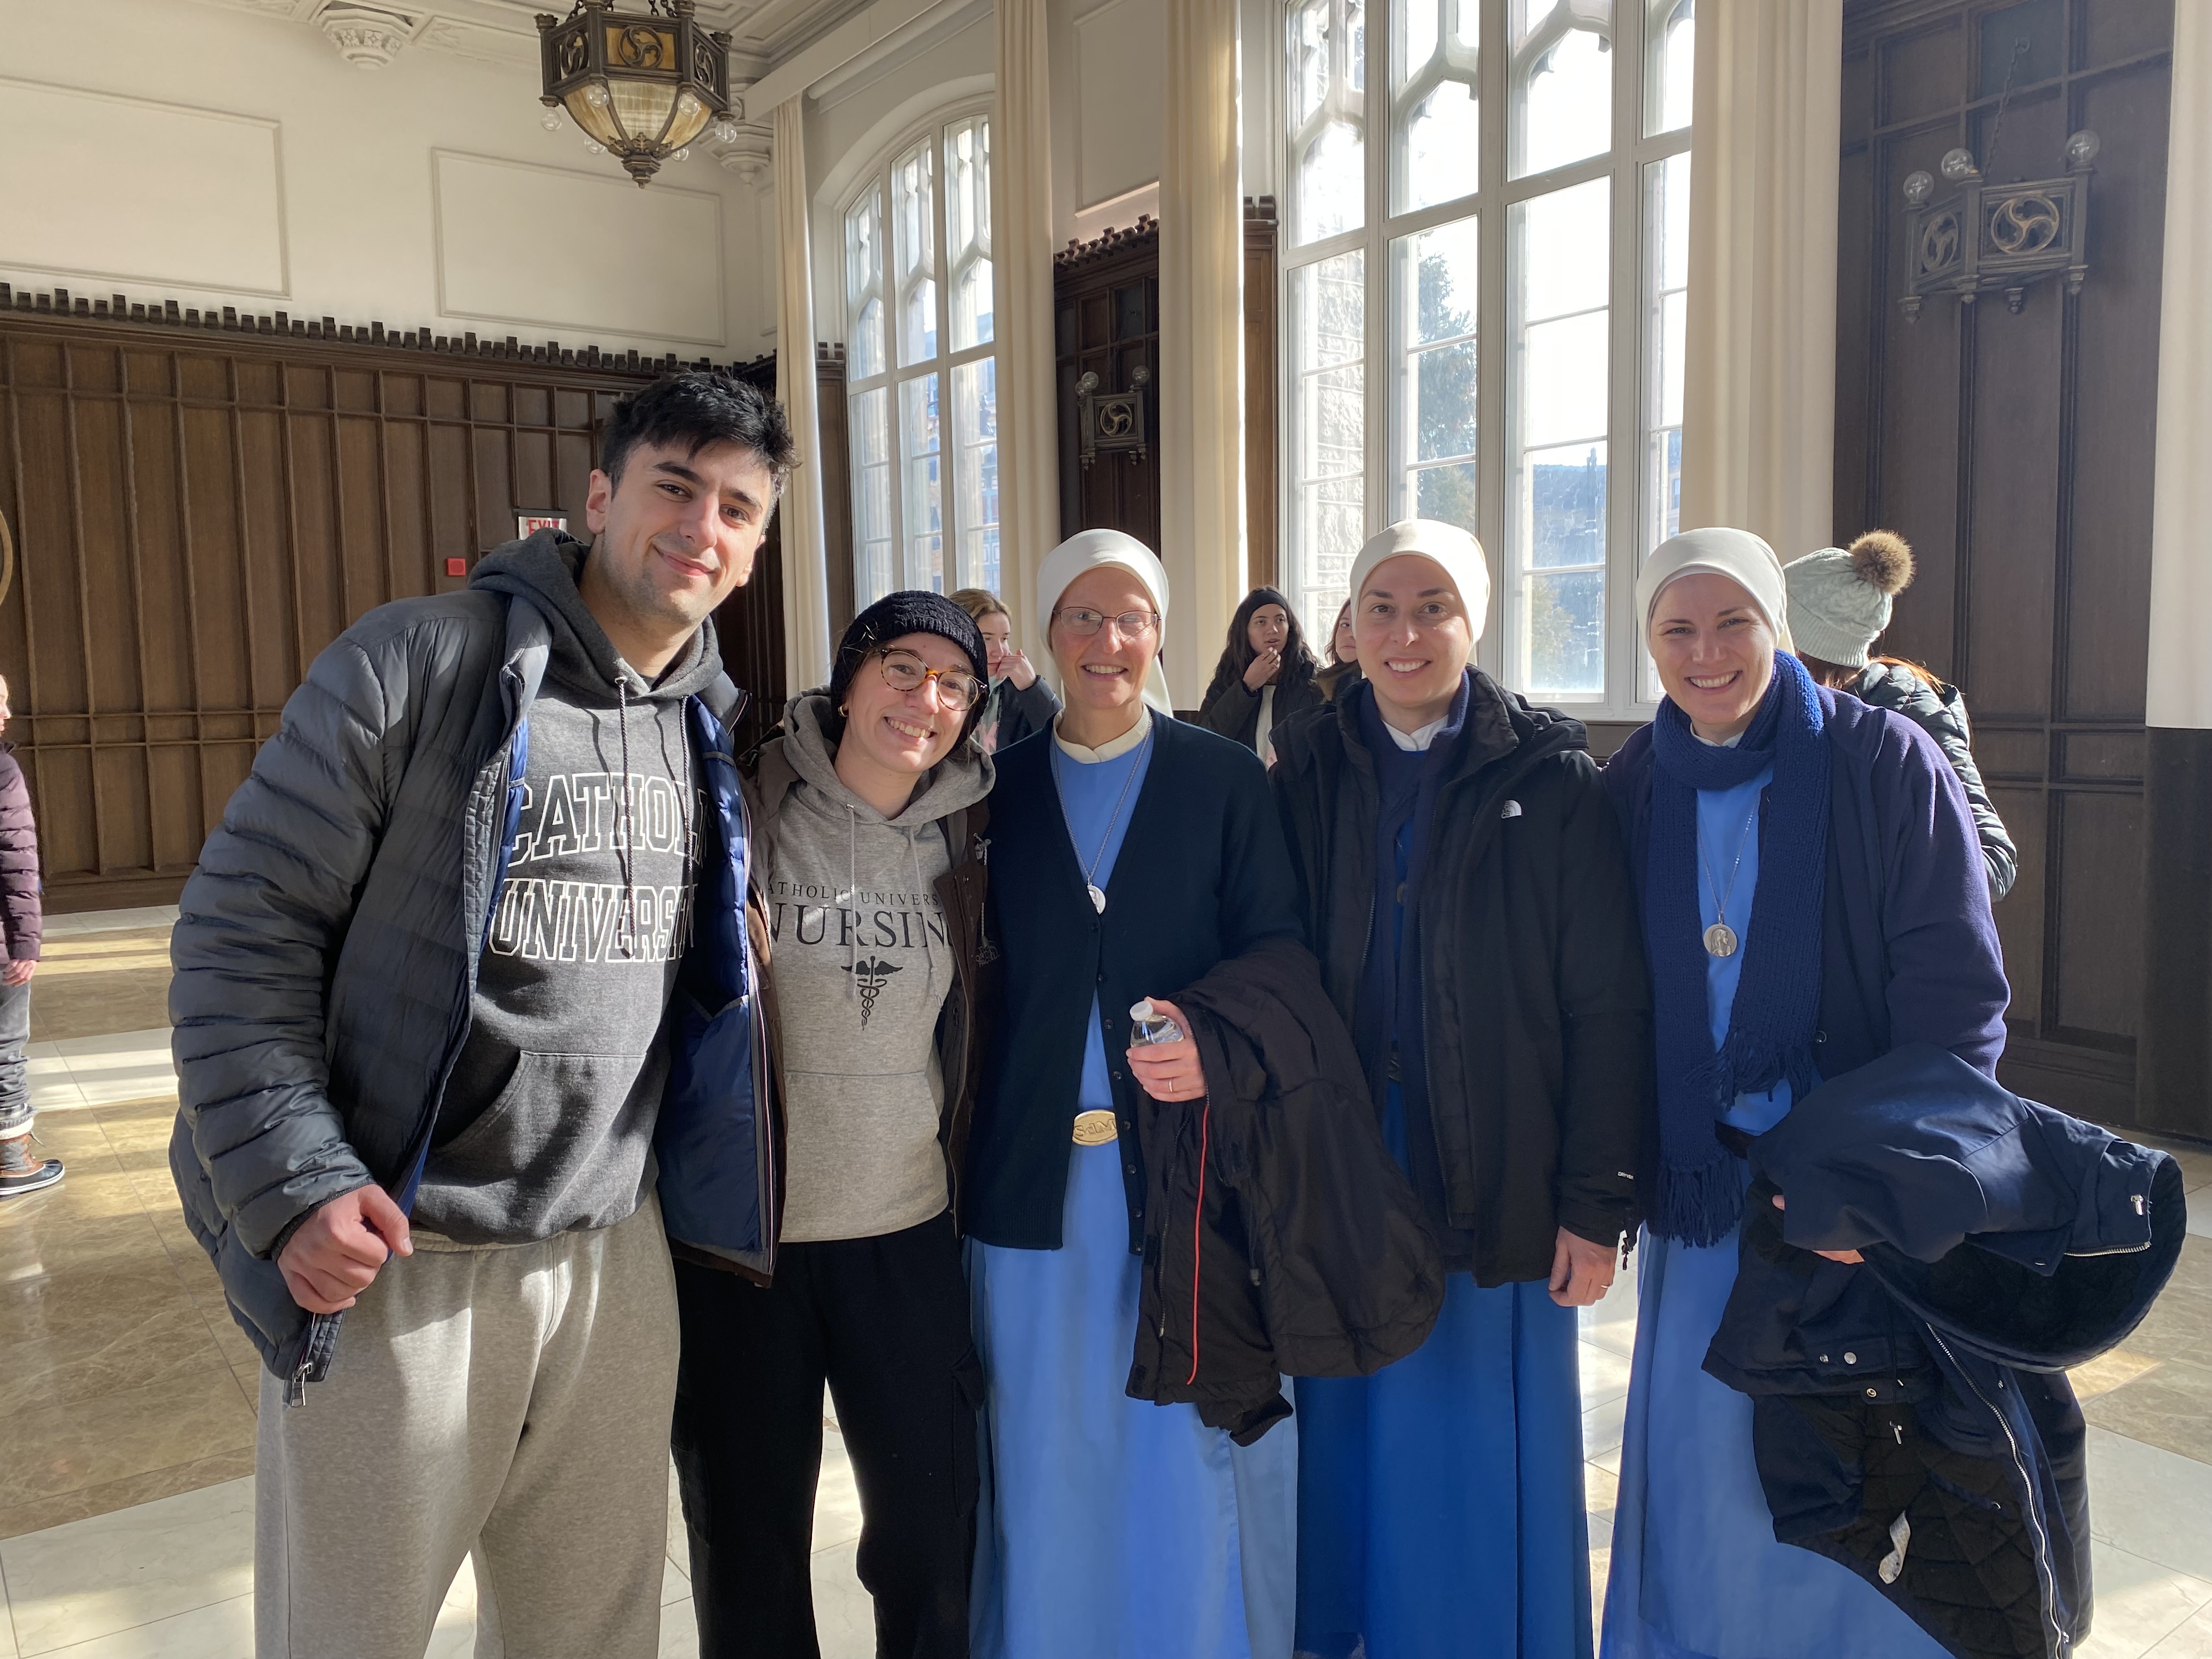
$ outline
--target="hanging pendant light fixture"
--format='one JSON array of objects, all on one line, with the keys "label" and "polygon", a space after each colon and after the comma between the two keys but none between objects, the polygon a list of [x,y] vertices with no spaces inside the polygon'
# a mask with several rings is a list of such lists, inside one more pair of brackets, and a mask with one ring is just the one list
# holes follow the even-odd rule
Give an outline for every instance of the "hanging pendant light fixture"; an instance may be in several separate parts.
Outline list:
[{"label": "hanging pendant light fixture", "polygon": [[592,142],[616,155],[641,188],[665,161],[679,155],[712,121],[727,119],[727,33],[708,31],[695,19],[696,0],[637,0],[629,9],[617,9],[605,0],[578,0],[566,20],[539,13],[544,105],[565,108]]}]

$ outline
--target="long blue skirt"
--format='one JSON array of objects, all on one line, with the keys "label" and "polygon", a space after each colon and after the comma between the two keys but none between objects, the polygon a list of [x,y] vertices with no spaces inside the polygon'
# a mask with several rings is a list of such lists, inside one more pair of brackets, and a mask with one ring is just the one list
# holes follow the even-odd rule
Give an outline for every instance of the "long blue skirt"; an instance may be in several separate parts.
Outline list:
[{"label": "long blue skirt", "polygon": [[971,1244],[969,1259],[974,1326],[989,1384],[981,1431],[984,1473],[971,1620],[975,1659],[1288,1659],[1295,1580],[1297,1419],[1279,1423],[1252,1447],[1239,1449],[1186,1404],[1163,1407],[1127,1397],[1140,1284],[1140,1260],[1128,1252],[1128,1218],[1117,1146],[1073,1148],[1060,1250],[1026,1250]]},{"label": "long blue skirt", "polygon": [[1604,1659],[1947,1659],[1946,1650],[1860,1577],[1826,1558],[1777,1541],[1753,1455],[1751,1400],[1702,1371],[1702,1364],[1735,1279],[1739,1244],[1734,1236],[1709,1249],[1686,1245],[1644,1233],[1640,1251],[1639,1303],[1601,1647]]},{"label": "long blue skirt", "polygon": [[1301,1455],[1297,1653],[1330,1659],[1589,1659],[1593,1640],[1574,1310],[1556,1306],[1543,1283],[1478,1288],[1468,1273],[1450,1274],[1438,1325],[1419,1351],[1368,1378],[1300,1380]]}]

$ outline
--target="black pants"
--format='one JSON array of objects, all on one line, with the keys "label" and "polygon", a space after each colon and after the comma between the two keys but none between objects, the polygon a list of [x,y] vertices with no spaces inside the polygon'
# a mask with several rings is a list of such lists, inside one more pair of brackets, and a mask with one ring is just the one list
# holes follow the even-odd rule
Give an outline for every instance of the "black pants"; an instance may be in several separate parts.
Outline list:
[{"label": "black pants", "polygon": [[822,1400],[826,1380],[856,1477],[863,1515],[857,1575],[873,1599],[879,1659],[965,1659],[977,1488],[976,1416],[983,1381],[969,1335],[969,1301],[958,1243],[948,1213],[915,1228],[872,1238],[784,1245],[772,1288],[678,1260],[675,1268],[683,1341],[672,1439],[689,1538],[693,1594],[702,1659],[818,1659],[810,1574],[814,1502],[823,1443]]}]

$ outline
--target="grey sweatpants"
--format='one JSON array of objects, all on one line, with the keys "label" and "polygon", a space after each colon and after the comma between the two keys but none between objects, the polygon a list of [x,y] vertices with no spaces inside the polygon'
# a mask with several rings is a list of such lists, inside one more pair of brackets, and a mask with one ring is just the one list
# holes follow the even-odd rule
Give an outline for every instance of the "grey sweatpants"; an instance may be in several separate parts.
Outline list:
[{"label": "grey sweatpants", "polygon": [[649,1200],[633,1217],[611,1227],[511,1248],[465,1248],[418,1233],[413,1256],[392,1260],[344,1316],[330,1376],[296,1408],[283,1406],[283,1385],[262,1375],[256,1474],[258,1659],[421,1659],[462,1557],[473,1556],[477,1585],[477,1659],[650,1659],[658,1650],[669,1480],[669,1436],[679,1342],[672,1269],[657,1200]]}]

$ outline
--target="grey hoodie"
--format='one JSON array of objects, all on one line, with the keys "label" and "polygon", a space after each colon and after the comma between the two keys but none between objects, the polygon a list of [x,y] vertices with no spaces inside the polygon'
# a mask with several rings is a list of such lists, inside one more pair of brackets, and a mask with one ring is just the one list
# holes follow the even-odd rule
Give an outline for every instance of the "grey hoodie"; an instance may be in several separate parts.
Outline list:
[{"label": "grey hoodie", "polygon": [[710,623],[650,686],[619,657],[575,587],[586,553],[580,544],[544,532],[482,561],[471,584],[509,594],[542,611],[552,632],[551,653],[539,695],[528,709],[525,805],[481,963],[468,1037],[445,1093],[413,1218],[417,1225],[465,1243],[516,1243],[626,1219],[655,1177],[650,1148],[668,1061],[662,1019],[690,929],[699,798],[683,701],[714,683],[720,666]]},{"label": "grey hoodie", "polygon": [[782,1239],[793,1243],[873,1237],[921,1224],[947,1205],[944,1158],[937,1138],[944,1095],[936,1025],[956,971],[934,884],[951,864],[939,820],[983,799],[992,786],[990,759],[963,745],[928,773],[904,811],[887,820],[839,780],[823,723],[830,700],[817,691],[793,699],[777,744],[799,777],[771,820],[757,824],[755,856],[773,933],[769,970],[774,982],[787,1133],[787,1187]]}]

